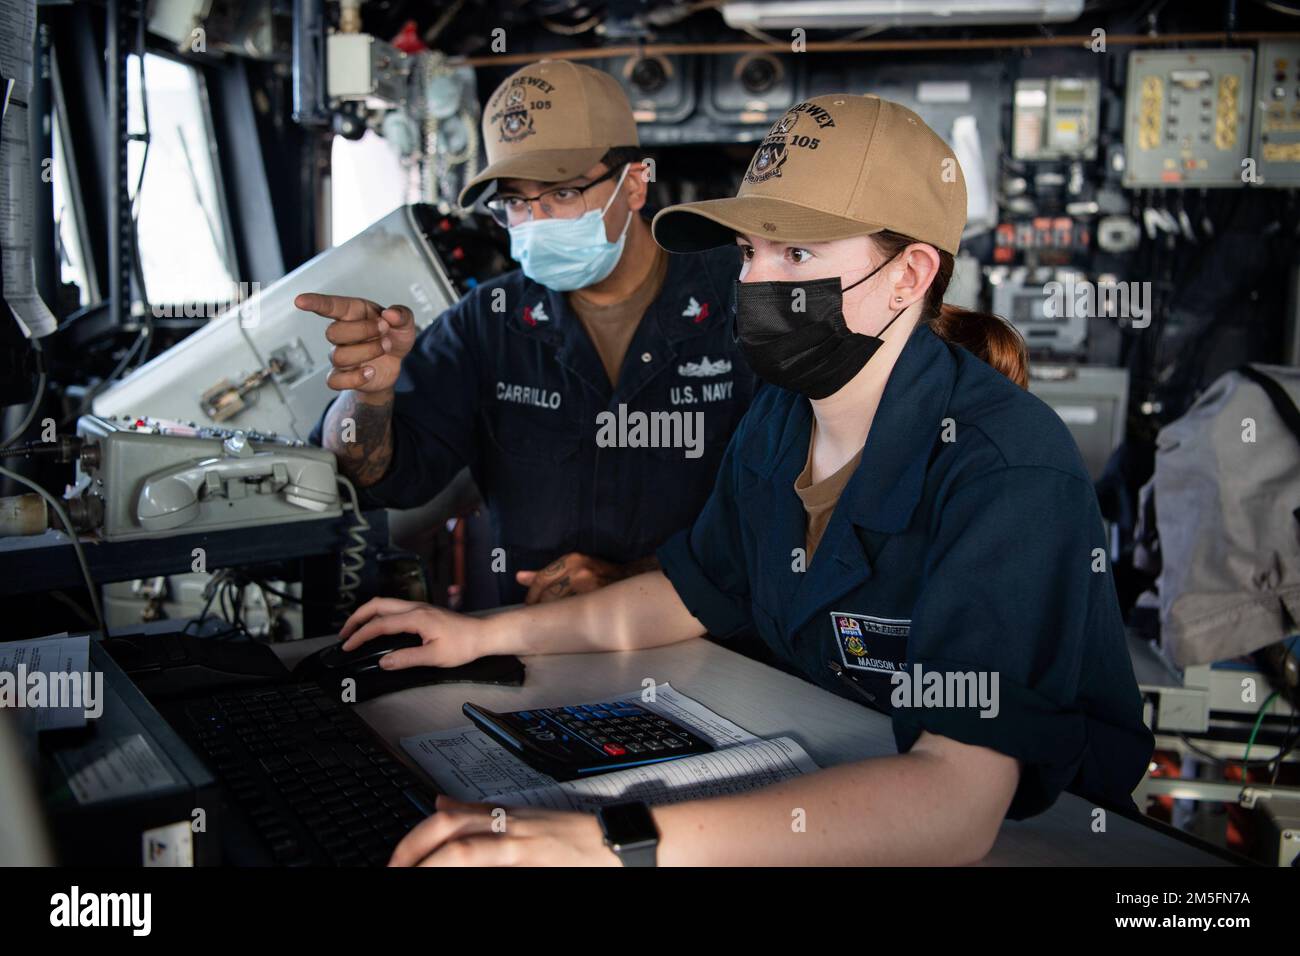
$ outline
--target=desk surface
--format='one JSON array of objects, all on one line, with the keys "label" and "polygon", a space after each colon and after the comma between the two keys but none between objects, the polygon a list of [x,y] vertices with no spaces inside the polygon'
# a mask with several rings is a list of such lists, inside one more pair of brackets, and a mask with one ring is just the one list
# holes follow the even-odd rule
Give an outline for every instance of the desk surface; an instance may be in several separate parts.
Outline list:
[{"label": "desk surface", "polygon": [[[672,686],[760,737],[788,736],[799,742],[820,767],[897,752],[889,718],[708,641],[701,639],[643,651],[525,657],[527,676],[522,688],[458,684],[413,688],[357,705],[357,710],[375,730],[396,746],[399,738],[468,724],[460,708],[468,698],[491,709],[508,711],[597,700],[639,689],[646,678]],[[1093,805],[1082,799],[1065,793],[1049,811],[1027,821],[1005,821],[999,839],[982,865],[1153,866],[1224,865],[1223,859],[1147,825],[1108,813],[1106,833],[1093,833]],[[333,639],[323,638],[277,646],[287,664]]]}]

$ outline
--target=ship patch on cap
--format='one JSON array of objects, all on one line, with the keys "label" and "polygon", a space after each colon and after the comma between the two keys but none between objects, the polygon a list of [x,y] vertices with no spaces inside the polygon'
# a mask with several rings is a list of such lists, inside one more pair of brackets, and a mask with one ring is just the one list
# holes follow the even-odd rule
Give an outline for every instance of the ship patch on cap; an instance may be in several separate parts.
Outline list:
[{"label": "ship patch on cap", "polygon": [[[508,87],[500,92],[489,105],[489,110],[494,110],[489,117],[489,123],[497,126],[501,142],[516,143],[535,133],[533,113],[549,110],[552,104],[550,98],[529,100],[529,90],[525,87],[533,87],[538,95],[549,97],[555,90],[555,86],[539,78],[526,75],[515,77]],[[504,104],[497,106],[504,97]]]},{"label": "ship patch on cap", "polygon": [[807,116],[815,126],[815,131],[836,127],[835,121],[829,110],[817,104],[802,102],[791,108],[771,129],[756,152],[744,177],[746,182],[755,185],[781,176],[782,168],[791,156],[790,148],[817,149],[821,143],[820,137],[794,132],[802,116]]},{"label": "ship patch on cap", "polygon": [[797,123],[798,116],[792,113],[788,113],[771,128],[756,152],[744,177],[746,182],[757,184],[780,176],[782,167],[787,159],[787,136]]}]

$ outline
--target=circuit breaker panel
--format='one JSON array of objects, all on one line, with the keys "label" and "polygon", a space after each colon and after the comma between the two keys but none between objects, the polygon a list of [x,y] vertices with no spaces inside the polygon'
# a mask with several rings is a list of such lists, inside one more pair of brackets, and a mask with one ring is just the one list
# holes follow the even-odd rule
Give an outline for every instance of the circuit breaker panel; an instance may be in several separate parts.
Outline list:
[{"label": "circuit breaker panel", "polygon": [[1256,69],[1254,107],[1250,156],[1255,159],[1258,186],[1293,187],[1300,184],[1300,43],[1266,42],[1260,44]]},{"label": "circuit breaker panel", "polygon": [[1129,56],[1125,128],[1125,186],[1169,188],[1243,185],[1243,161],[1247,158],[1250,141],[1254,52],[1249,50],[1202,50],[1183,52],[1134,52]]}]

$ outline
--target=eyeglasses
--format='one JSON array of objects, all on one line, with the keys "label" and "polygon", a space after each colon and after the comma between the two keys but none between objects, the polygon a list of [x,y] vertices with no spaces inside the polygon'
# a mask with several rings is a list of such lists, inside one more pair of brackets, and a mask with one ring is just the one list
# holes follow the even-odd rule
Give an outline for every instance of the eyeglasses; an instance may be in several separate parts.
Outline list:
[{"label": "eyeglasses", "polygon": [[585,196],[586,191],[611,178],[624,167],[616,166],[594,180],[583,185],[555,187],[541,192],[534,196],[526,196],[519,194],[507,194],[495,196],[486,201],[485,205],[496,222],[504,227],[522,224],[533,218],[533,203],[539,203],[548,218],[565,219],[577,219],[587,211]]}]

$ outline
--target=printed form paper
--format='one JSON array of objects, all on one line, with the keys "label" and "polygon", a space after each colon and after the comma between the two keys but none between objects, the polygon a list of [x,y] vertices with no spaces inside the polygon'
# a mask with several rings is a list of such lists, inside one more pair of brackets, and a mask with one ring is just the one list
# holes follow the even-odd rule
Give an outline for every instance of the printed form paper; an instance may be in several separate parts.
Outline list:
[{"label": "printed form paper", "polygon": [[786,737],[763,741],[665,683],[657,686],[654,703],[643,701],[638,691],[612,699],[634,703],[692,728],[718,748],[715,752],[598,775],[587,779],[560,783],[524,763],[482,731],[472,726],[402,738],[401,745],[446,794],[463,801],[487,802],[506,807],[529,806],[589,812],[604,804],[632,798],[660,804],[748,791],[816,770],[818,766],[796,742]]},{"label": "printed form paper", "polygon": [[[32,640],[0,643],[0,671],[15,675],[10,679],[16,681],[19,665],[23,665],[25,674],[41,673],[46,675],[63,674],[88,675],[89,638],[86,634],[70,637],[65,633]],[[42,731],[82,727],[86,724],[84,698],[81,706],[22,706],[17,709],[21,729],[26,735]],[[14,686],[14,693],[24,694],[27,688]]]}]

